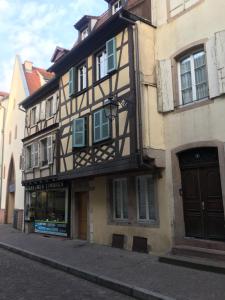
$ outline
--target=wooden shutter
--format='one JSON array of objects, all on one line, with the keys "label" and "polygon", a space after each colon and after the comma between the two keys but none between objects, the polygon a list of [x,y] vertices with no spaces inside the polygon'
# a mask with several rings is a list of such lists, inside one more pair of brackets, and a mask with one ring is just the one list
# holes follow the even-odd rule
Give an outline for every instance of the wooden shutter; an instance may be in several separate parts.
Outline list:
[{"label": "wooden shutter", "polygon": [[209,94],[210,98],[214,98],[220,95],[219,81],[217,67],[216,54],[216,50],[215,37],[213,36],[214,37],[210,38],[206,44],[206,52],[207,62],[208,78]]},{"label": "wooden shutter", "polygon": [[85,118],[78,118],[73,120],[73,127],[72,134],[73,138],[72,141],[73,147],[77,148],[86,146],[85,145]]},{"label": "wooden shutter", "polygon": [[53,96],[53,101],[52,99],[53,103],[53,114],[56,114],[57,108],[57,94],[56,92]]},{"label": "wooden shutter", "polygon": [[106,42],[107,64],[107,72],[109,73],[113,71],[117,68],[117,55],[116,44],[116,40],[117,39],[113,38]]},{"label": "wooden shutter", "polygon": [[38,142],[34,142],[36,143],[32,144],[33,150],[33,167],[38,167],[39,165],[39,144]]},{"label": "wooden shutter", "polygon": [[22,151],[20,163],[20,168],[23,172],[25,169],[25,165],[26,167],[25,162],[25,150],[23,147]]},{"label": "wooden shutter", "polygon": [[35,157],[34,159],[34,152],[35,154],[34,149],[34,144],[32,144],[31,147],[31,168],[33,168],[35,166],[34,161]]},{"label": "wooden shutter", "polygon": [[40,118],[41,120],[45,120],[45,113],[46,105],[46,101],[44,101],[46,100],[42,101],[40,105],[41,105],[41,109],[39,110],[41,110],[40,114]]},{"label": "wooden shutter", "polygon": [[170,16],[172,17],[178,14],[184,10],[185,6],[184,7],[185,0],[170,0],[169,2],[169,6]]},{"label": "wooden shutter", "polygon": [[158,103],[158,111],[162,112],[166,112],[174,110],[173,88],[172,81],[172,77],[171,62],[168,58],[167,60],[161,60],[157,62],[157,70],[156,68],[157,74],[157,83]]},{"label": "wooden shutter", "polygon": [[37,104],[36,109],[36,122],[39,122],[40,120],[40,104]]},{"label": "wooden shutter", "polygon": [[48,160],[48,164],[52,164],[53,162],[53,138],[52,136],[48,136],[47,139],[47,150]]},{"label": "wooden shutter", "polygon": [[93,128],[94,126],[94,142],[97,142],[101,140],[101,111],[98,111],[94,113]]},{"label": "wooden shutter", "polygon": [[75,67],[72,67],[69,71],[69,96],[72,96],[74,94],[75,90]]},{"label": "wooden shutter", "polygon": [[221,94],[224,93],[225,93],[225,31],[220,31],[215,34],[216,42],[216,51],[217,67],[219,83],[219,90]]}]

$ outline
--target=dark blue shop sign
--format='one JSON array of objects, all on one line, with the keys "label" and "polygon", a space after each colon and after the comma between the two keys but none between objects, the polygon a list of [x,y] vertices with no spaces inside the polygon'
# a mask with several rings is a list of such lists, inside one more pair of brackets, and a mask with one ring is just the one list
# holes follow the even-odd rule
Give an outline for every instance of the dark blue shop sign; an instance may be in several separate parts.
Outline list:
[{"label": "dark blue shop sign", "polygon": [[66,187],[66,183],[64,182],[50,182],[48,183],[44,183],[32,185],[29,185],[25,186],[25,190],[28,191],[41,191],[55,189],[64,188]]},{"label": "dark blue shop sign", "polygon": [[36,221],[34,222],[35,228],[35,232],[38,233],[49,234],[54,235],[67,237],[67,223],[62,223],[43,221]]}]

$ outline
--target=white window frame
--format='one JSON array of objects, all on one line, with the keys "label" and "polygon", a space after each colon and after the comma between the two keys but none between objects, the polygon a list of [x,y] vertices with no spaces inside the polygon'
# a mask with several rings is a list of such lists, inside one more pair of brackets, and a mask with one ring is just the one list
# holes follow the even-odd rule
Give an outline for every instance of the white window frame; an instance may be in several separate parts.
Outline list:
[{"label": "white window frame", "polygon": [[88,38],[89,33],[89,29],[87,26],[85,29],[81,31],[81,40],[84,40],[87,36]]},{"label": "white window frame", "polygon": [[112,6],[112,14],[114,14],[119,11],[122,7],[122,0],[117,0]]},{"label": "white window frame", "polygon": [[[156,183],[154,178],[153,175],[141,175],[136,177],[136,191],[137,209],[137,219],[139,223],[143,223],[156,224],[158,220],[157,205],[157,200],[156,202],[157,197],[156,192]],[[153,179],[154,193],[154,199],[153,199],[155,207],[155,219],[150,219],[149,213],[149,209],[148,194],[147,187],[145,190],[145,202],[146,214],[146,218],[144,219],[139,217],[139,199],[138,184],[138,180],[141,178],[145,178],[146,182],[149,177],[152,181]]]},{"label": "white window frame", "polygon": [[200,0],[181,0],[176,7],[172,8],[171,7],[171,0],[169,2],[169,14],[171,18],[172,18],[187,11],[187,9],[188,9],[200,2]]},{"label": "white window frame", "polygon": [[[107,122],[103,123],[103,117],[102,117],[105,113],[104,109],[100,109],[100,110],[94,112],[93,115],[93,125],[94,143],[95,143],[106,140],[106,139],[110,138],[110,123],[108,118],[107,117]],[[100,113],[100,124],[99,126],[95,126],[95,118],[96,114],[97,114]],[[108,133],[107,137],[103,137],[103,125],[106,125],[107,123],[108,129]],[[95,128],[96,128],[99,127],[100,129],[100,138],[98,139],[95,138]]]},{"label": "white window frame", "polygon": [[77,68],[78,78],[78,92],[83,90],[87,88],[87,67],[86,63],[82,65]]},{"label": "white window frame", "polygon": [[[107,63],[107,59],[106,46],[104,49],[96,54],[96,79],[97,81],[102,79],[103,78],[108,75],[107,69],[108,69]],[[101,58],[102,56],[102,60],[101,62]],[[103,68],[103,72],[101,72],[102,70]]]},{"label": "white window frame", "polygon": [[48,152],[47,153],[47,157],[46,164],[44,164],[42,163],[46,160],[43,160],[43,141],[46,140],[46,151],[48,151],[47,145],[47,137],[43,138],[42,138],[39,143],[40,143],[40,165],[41,167],[45,167],[48,166]]},{"label": "white window frame", "polygon": [[[198,53],[203,52],[205,53],[205,63],[206,77],[207,75],[207,68],[206,53],[204,49],[201,49],[197,50],[180,58],[178,62],[178,77],[179,95],[179,103],[181,106],[188,105],[192,104],[194,102],[203,100],[208,98],[209,97],[209,93],[208,91],[208,96],[205,98],[197,99],[196,79],[195,75],[194,56],[194,55]],[[181,61],[189,58],[190,60],[191,72],[192,90],[192,101],[191,101],[188,103],[183,103],[182,94],[181,75]],[[206,82],[208,88],[208,76]]]},{"label": "white window frame", "polygon": [[[126,194],[127,210],[128,212],[128,182],[127,178],[120,178],[116,179],[113,179],[112,185],[113,191],[113,219],[116,221],[128,221],[129,216],[128,214],[127,218],[124,218],[124,209],[123,211],[124,205],[124,201],[122,193],[122,183],[125,182],[126,184]],[[120,216],[122,217],[118,218],[116,216],[116,200],[115,187],[115,183],[119,183],[120,185]],[[129,212],[128,213],[129,215]]]},{"label": "white window frame", "polygon": [[[46,100],[45,107],[45,113],[46,119],[49,119],[53,117],[54,113],[53,109],[54,103],[53,103],[54,101],[53,96],[51,97]],[[51,109],[49,113],[48,109],[49,108],[48,105],[49,101],[51,104]]]},{"label": "white window frame", "polygon": [[[37,124],[37,106],[35,106],[31,108],[30,115],[30,125],[33,126]],[[33,115],[34,110],[35,112]],[[33,118],[34,116],[34,120]]]}]

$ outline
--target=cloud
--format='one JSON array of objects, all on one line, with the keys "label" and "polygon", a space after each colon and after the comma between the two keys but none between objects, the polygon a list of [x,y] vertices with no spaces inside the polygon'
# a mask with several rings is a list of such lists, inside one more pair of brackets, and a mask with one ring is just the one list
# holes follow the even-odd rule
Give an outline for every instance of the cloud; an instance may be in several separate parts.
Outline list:
[{"label": "cloud", "polygon": [[16,54],[20,55],[22,61],[27,60],[31,60],[35,66],[48,68],[50,64],[50,59],[56,47],[59,46],[67,48],[71,48],[75,41],[77,33],[72,25],[79,20],[85,14],[100,14],[106,9],[106,5],[103,0],[96,2],[96,0],[44,0],[0,0],[0,11],[1,15],[0,22],[0,40],[3,41],[4,47],[0,47],[0,90],[9,90],[9,86],[11,73],[9,70],[12,66]]}]

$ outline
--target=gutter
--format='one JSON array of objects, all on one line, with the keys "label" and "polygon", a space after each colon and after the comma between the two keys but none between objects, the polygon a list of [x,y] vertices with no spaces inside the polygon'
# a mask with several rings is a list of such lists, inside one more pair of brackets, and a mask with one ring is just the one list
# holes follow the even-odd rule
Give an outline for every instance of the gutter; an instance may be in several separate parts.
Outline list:
[{"label": "gutter", "polygon": [[128,22],[135,27],[133,33],[135,34],[133,35],[134,39],[135,59],[135,82],[136,96],[137,110],[138,130],[137,136],[139,147],[139,153],[140,157],[139,162],[139,167],[143,167],[144,166],[143,159],[143,145],[142,132],[143,128],[142,121],[142,115],[141,100],[140,79],[140,74],[139,69],[140,71],[139,51],[139,44],[138,39],[139,41],[139,36],[138,27],[136,22],[125,17],[121,14],[120,13],[119,17],[124,20]]}]

